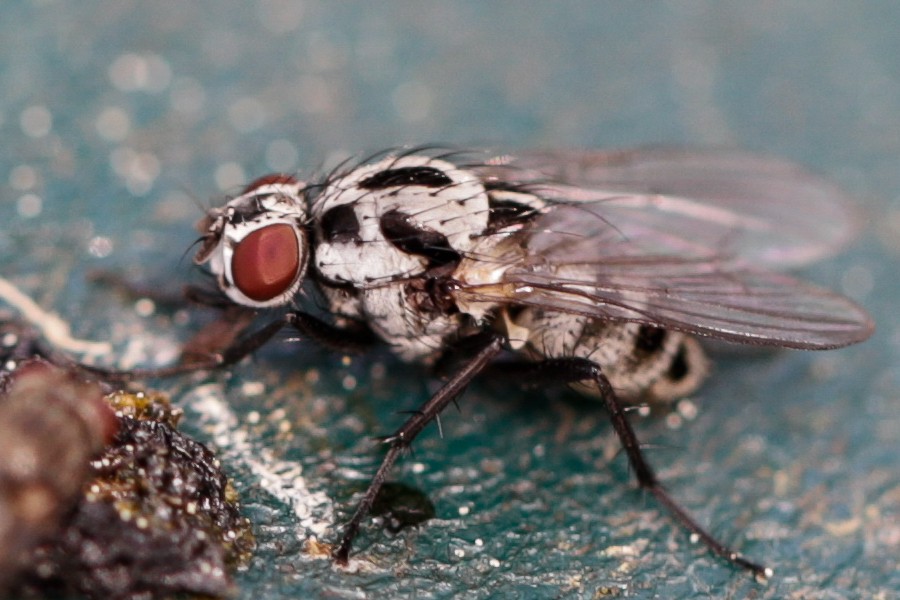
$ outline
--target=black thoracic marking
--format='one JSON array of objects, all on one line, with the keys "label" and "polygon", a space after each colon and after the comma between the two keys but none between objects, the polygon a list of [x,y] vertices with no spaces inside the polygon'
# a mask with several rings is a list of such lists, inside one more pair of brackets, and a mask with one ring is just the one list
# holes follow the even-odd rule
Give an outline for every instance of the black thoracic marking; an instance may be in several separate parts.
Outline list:
[{"label": "black thoracic marking", "polygon": [[488,231],[495,231],[511,225],[527,222],[538,213],[534,208],[526,204],[507,199],[499,199],[489,194]]},{"label": "black thoracic marking", "polygon": [[423,166],[414,166],[383,170],[360,181],[357,185],[364,189],[377,190],[394,187],[412,185],[427,187],[441,187],[454,183],[443,171],[433,167]]},{"label": "black thoracic marking", "polygon": [[668,334],[664,329],[650,325],[641,325],[639,329],[635,342],[634,355],[638,358],[652,355],[660,351],[663,347]]},{"label": "black thoracic marking", "polygon": [[355,212],[351,204],[344,204],[332,208],[326,211],[323,215],[320,221],[325,241],[332,243],[360,242],[359,232],[360,225]]},{"label": "black thoracic marking", "polygon": [[408,215],[396,210],[392,210],[382,215],[380,219],[380,228],[386,240],[402,251],[411,254],[426,257],[429,261],[429,268],[450,264],[460,260],[460,255],[450,245],[446,237],[442,234],[415,222]]},{"label": "black thoracic marking", "polygon": [[666,374],[669,379],[674,382],[678,382],[684,379],[684,377],[688,375],[690,368],[687,358],[687,349],[683,343],[679,347],[677,352],[674,356]]},{"label": "black thoracic marking", "polygon": [[229,225],[238,225],[248,221],[252,221],[259,217],[263,210],[260,203],[261,198],[256,198],[254,202],[234,207],[233,211],[229,219]]}]

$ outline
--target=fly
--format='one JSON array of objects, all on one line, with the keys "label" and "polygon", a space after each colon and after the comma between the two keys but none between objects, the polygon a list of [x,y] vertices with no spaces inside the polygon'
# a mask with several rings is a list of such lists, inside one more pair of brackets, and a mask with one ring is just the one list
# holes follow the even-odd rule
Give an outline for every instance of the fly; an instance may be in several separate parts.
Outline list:
[{"label": "fly", "polygon": [[[333,348],[349,352],[385,342],[401,360],[456,367],[440,389],[386,439],[387,451],[332,556],[346,565],[354,540],[396,460],[426,426],[459,397],[474,378],[503,355],[512,356],[497,366],[537,383],[569,384],[598,397],[604,403],[639,484],[715,554],[763,579],[773,572],[716,540],[669,495],[645,457],[624,409],[632,402],[669,402],[695,391],[707,375],[707,358],[697,338],[710,337],[731,342],[813,350],[837,348],[865,340],[875,328],[869,314],[850,300],[782,273],[829,255],[849,240],[853,229],[844,194],[833,185],[788,163],[743,153],[652,150],[613,152],[538,152],[471,162],[465,154],[419,149],[383,153],[309,183],[281,174],[263,176],[201,221],[202,239],[194,262],[207,265],[228,303],[257,310],[282,309],[268,324],[236,341],[213,360],[127,373],[131,376],[161,376],[235,364],[286,327]],[[324,299],[327,315],[316,315],[305,309],[313,297]]]}]

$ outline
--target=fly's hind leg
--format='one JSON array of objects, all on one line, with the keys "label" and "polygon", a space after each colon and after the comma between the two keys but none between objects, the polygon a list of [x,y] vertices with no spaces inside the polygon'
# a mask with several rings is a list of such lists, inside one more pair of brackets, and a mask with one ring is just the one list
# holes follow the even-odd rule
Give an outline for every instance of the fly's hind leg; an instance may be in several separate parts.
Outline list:
[{"label": "fly's hind leg", "polygon": [[680,523],[706,545],[709,550],[734,565],[750,571],[759,579],[766,579],[772,575],[771,569],[751,561],[718,540],[709,533],[672,497],[659,480],[642,452],[640,443],[627,417],[622,403],[599,365],[589,360],[580,358],[550,359],[535,363],[516,363],[499,366],[506,372],[520,374],[527,380],[539,383],[570,383],[592,381],[597,387],[609,413],[613,427],[621,442],[640,487],[652,494]]},{"label": "fly's hind leg", "polygon": [[455,373],[436,393],[408,418],[404,424],[384,441],[389,445],[381,464],[353,515],[345,527],[339,547],[333,553],[334,561],[346,566],[352,545],[362,522],[370,512],[373,504],[390,470],[402,452],[409,448],[412,442],[428,423],[437,418],[442,411],[462,393],[475,376],[479,374],[502,351],[502,339],[497,335],[486,340],[478,352]]}]

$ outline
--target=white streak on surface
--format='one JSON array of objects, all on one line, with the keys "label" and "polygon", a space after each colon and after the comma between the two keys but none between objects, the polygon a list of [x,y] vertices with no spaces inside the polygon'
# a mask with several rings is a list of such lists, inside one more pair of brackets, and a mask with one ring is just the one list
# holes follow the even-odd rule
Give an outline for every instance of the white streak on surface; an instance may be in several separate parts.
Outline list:
[{"label": "white streak on surface", "polygon": [[110,343],[83,340],[72,337],[70,325],[55,313],[42,308],[29,296],[20,290],[7,279],[0,277],[0,298],[20,313],[24,319],[41,331],[43,335],[51,344],[60,349],[74,353],[93,354],[98,355],[110,353],[112,349]]},{"label": "white streak on surface", "polygon": [[233,464],[241,465],[252,473],[259,487],[276,499],[290,507],[300,525],[309,534],[320,538],[330,531],[333,521],[333,508],[330,498],[324,493],[311,491],[302,474],[302,467],[299,463],[277,459],[269,448],[263,446],[244,425],[225,400],[222,386],[218,384],[210,384],[194,388],[186,398],[186,405],[198,414],[201,426],[212,435],[212,440],[219,449],[219,454]]}]

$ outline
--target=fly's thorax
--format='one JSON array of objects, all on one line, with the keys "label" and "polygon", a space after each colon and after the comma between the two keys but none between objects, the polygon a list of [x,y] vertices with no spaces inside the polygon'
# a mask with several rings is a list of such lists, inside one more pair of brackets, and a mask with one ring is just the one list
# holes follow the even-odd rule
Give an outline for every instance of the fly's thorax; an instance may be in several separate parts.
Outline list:
[{"label": "fly's thorax", "polygon": [[474,245],[473,237],[487,228],[489,217],[488,196],[481,180],[471,172],[457,167],[446,161],[426,156],[388,157],[376,163],[361,166],[328,182],[310,206],[315,228],[316,248],[315,267],[323,279],[329,282],[345,282],[361,286],[394,278],[418,276],[434,266],[455,262]]},{"label": "fly's thorax", "polygon": [[[708,360],[696,339],[686,334],[641,323],[606,321],[577,315],[527,308],[516,315],[515,323],[519,331],[528,331],[524,352],[535,359],[577,357],[594,361],[609,379],[614,389],[624,398],[634,400],[671,401],[689,394],[697,389],[708,373]],[[576,388],[591,395],[596,395],[596,388],[589,384],[578,384]]]},{"label": "fly's thorax", "polygon": [[333,314],[338,317],[345,317],[364,322],[389,346],[393,354],[406,361],[428,363],[436,359],[445,349],[448,340],[458,337],[465,323],[470,321],[467,316],[455,310],[449,311],[435,304],[430,291],[424,288],[428,281],[420,278],[404,281],[398,281],[362,288],[320,286]]},{"label": "fly's thorax", "polygon": [[200,224],[204,236],[201,248],[194,260],[197,264],[207,263],[222,292],[237,304],[255,308],[279,306],[289,303],[301,287],[310,252],[310,245],[305,226],[306,206],[303,194],[303,184],[286,175],[269,175],[249,184],[242,194],[229,201],[225,206],[211,210]]},{"label": "fly's thorax", "polygon": [[447,339],[458,337],[462,328],[489,321],[497,307],[497,302],[457,306],[452,287],[441,282],[481,285],[498,280],[509,266],[517,263],[525,249],[514,237],[546,206],[543,200],[532,194],[479,178],[475,173],[438,158],[419,155],[405,155],[363,165],[329,180],[310,205],[314,230],[316,279],[335,314],[363,320],[403,358],[410,360],[429,360],[440,353]]},{"label": "fly's thorax", "polygon": [[369,305],[377,304],[385,309],[380,314],[370,313],[369,321],[375,330],[391,347],[393,352],[403,360],[429,363],[435,359],[445,350],[448,340],[457,336],[465,320],[465,316],[458,313],[448,314],[444,312],[418,309],[418,294],[405,285],[394,285],[379,290],[367,299]]}]

